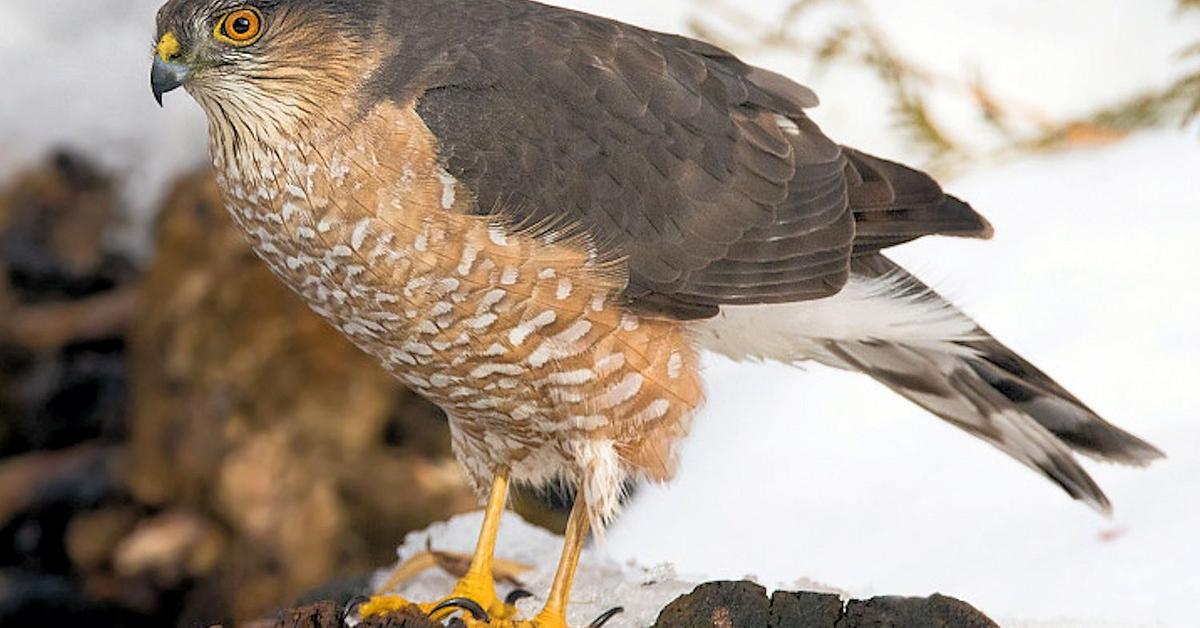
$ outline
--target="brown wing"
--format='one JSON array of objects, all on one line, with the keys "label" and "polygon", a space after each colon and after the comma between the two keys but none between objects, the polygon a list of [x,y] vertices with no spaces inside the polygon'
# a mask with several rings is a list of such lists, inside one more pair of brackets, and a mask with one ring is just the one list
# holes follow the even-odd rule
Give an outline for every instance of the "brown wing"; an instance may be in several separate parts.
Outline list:
[{"label": "brown wing", "polygon": [[950,198],[926,175],[841,147],[823,135],[804,110],[818,102],[810,90],[779,75],[749,66],[721,49],[682,37],[655,33],[589,15],[513,0],[472,3],[462,0],[408,0],[391,21],[400,48],[375,83],[381,97],[416,101],[418,112],[439,141],[445,168],[474,191],[477,212],[498,215],[516,226],[549,225],[585,233],[602,252],[626,261],[629,280],[625,293],[633,306],[682,318],[712,317],[721,305],[800,301],[835,295],[847,280],[854,250],[874,250],[930,233],[985,234],[987,224],[964,204]]}]

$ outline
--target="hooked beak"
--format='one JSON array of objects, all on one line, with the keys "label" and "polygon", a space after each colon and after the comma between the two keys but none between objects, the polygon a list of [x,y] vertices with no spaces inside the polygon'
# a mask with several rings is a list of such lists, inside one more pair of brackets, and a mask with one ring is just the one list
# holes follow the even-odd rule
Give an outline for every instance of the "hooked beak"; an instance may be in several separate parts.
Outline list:
[{"label": "hooked beak", "polygon": [[161,57],[156,57],[153,62],[151,73],[151,85],[154,96],[159,105],[163,105],[163,95],[183,85],[190,75],[191,70],[188,66],[178,63],[163,60]]}]

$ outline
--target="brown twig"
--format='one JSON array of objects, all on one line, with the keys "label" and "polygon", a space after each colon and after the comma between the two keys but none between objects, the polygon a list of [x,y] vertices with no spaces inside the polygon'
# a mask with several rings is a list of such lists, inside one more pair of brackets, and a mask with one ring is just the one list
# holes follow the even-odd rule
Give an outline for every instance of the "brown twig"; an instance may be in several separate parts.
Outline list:
[{"label": "brown twig", "polygon": [[[694,17],[688,22],[695,33],[741,52],[787,51],[809,57],[819,71],[840,62],[870,69],[891,95],[897,124],[915,145],[926,151],[932,170],[946,169],[950,164],[981,160],[996,161],[1026,153],[1111,143],[1138,129],[1159,126],[1177,119],[1189,120],[1200,114],[1200,71],[1193,72],[1166,89],[1148,90],[1129,99],[1097,108],[1088,114],[1065,120],[1056,120],[1033,105],[992,93],[980,73],[965,78],[937,73],[903,57],[893,46],[868,7],[860,0],[795,0],[778,16],[759,17],[726,0],[699,0],[705,14],[728,22],[734,29],[754,35],[732,39],[722,36],[707,18]],[[947,130],[927,105],[929,93],[935,90],[948,91],[973,102],[981,118],[1001,140],[997,148],[984,152],[973,150]],[[846,14],[825,36],[812,41],[794,35],[795,23],[821,5],[840,7]],[[1200,56],[1200,42],[1181,53],[1181,58]],[[1200,8],[1200,0],[1180,0],[1180,10]]]},{"label": "brown twig", "polygon": [[124,287],[76,301],[17,306],[10,316],[8,324],[0,332],[0,338],[11,344],[33,351],[51,350],[76,342],[101,339],[118,335],[127,327],[135,312],[138,300],[138,290],[133,287]]}]

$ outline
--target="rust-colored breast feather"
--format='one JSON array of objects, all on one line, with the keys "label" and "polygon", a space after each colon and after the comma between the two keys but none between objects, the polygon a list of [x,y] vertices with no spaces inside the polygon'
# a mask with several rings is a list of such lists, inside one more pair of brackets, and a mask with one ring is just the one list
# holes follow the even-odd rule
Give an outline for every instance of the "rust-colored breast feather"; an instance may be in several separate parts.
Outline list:
[{"label": "rust-colored breast feather", "polygon": [[469,191],[437,165],[432,136],[412,109],[383,103],[345,132],[313,130],[299,143],[292,136],[269,155],[239,154],[216,158],[235,215],[254,239],[257,251],[314,309],[387,366],[399,378],[445,408],[451,416],[456,450],[476,482],[483,484],[498,467],[511,467],[515,478],[542,482],[567,471],[593,490],[601,518],[610,515],[624,477],[632,472],[662,480],[671,475],[674,443],[683,434],[702,396],[695,355],[685,328],[676,321],[635,316],[620,305],[621,276],[616,267],[597,258],[585,239],[528,234],[463,211],[472,200]]}]

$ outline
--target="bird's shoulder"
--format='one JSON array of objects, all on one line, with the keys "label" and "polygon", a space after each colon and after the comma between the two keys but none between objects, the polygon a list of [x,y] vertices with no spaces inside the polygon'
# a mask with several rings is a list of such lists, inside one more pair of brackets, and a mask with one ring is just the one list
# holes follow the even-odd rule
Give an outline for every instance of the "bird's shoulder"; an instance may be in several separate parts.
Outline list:
[{"label": "bird's shoulder", "polygon": [[[409,0],[388,25],[397,47],[369,85],[374,97],[411,105],[434,136],[441,166],[473,192],[473,212],[501,217],[516,228],[548,226],[590,242],[605,257],[623,260],[628,281],[625,296],[638,308],[686,318],[713,316],[722,305],[800,301],[836,294],[846,283],[855,246],[856,226],[852,187],[871,182],[872,242],[884,247],[928,231],[925,225],[894,226],[913,211],[889,212],[899,178],[827,138],[804,111],[818,103],[812,91],[786,77],[746,64],[730,52],[695,39],[647,30],[618,21],[521,0]],[[904,176],[935,196],[933,215],[941,217],[941,190],[930,180]]]},{"label": "bird's shoulder", "polygon": [[587,237],[604,255],[625,260],[630,281],[625,295],[645,308],[680,316],[710,316],[724,303],[796,300],[834,294],[845,282],[854,221],[847,212],[842,149],[822,134],[803,111],[818,103],[812,91],[782,76],[748,65],[721,48],[682,36],[656,32],[605,18],[529,2],[498,0],[475,3],[449,1],[411,5],[410,14],[394,22],[397,51],[371,84],[378,97],[411,103],[436,138],[443,167],[473,191],[477,212],[498,215],[517,225],[554,225]]}]

